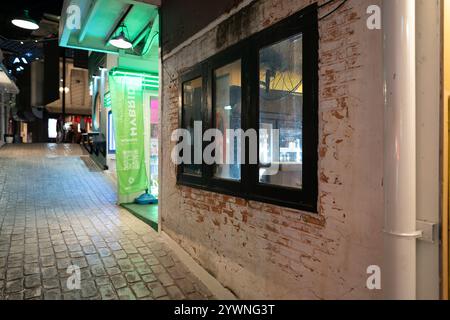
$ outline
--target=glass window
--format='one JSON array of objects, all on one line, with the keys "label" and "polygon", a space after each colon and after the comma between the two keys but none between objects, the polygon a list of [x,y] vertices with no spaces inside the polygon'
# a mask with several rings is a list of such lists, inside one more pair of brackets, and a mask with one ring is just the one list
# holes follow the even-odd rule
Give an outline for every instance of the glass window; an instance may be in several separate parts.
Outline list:
[{"label": "glass window", "polygon": [[193,142],[194,134],[194,126],[195,122],[202,122],[202,90],[202,78],[200,77],[193,80],[183,83],[183,92],[182,127],[190,132],[191,138],[191,164],[184,164],[183,173],[190,175],[201,176],[202,172],[202,164],[194,164],[194,146]]},{"label": "glass window", "polygon": [[214,100],[215,120],[216,128],[222,133],[223,139],[222,145],[216,146],[221,152],[224,164],[215,164],[214,175],[217,178],[229,180],[241,180],[240,158],[241,152],[236,135],[227,135],[227,130],[232,130],[241,129],[241,60],[239,60],[215,70],[214,75]]},{"label": "glass window", "polygon": [[260,78],[259,101],[259,124],[260,128],[259,143],[259,182],[263,184],[302,189],[302,146],[303,92],[302,47],[303,43],[302,34],[298,34],[275,44],[262,48],[259,53],[259,74]]},{"label": "glass window", "polygon": [[[177,174],[178,184],[251,200],[317,213],[318,195],[318,146],[319,140],[318,91],[318,47],[319,41],[317,5],[313,4],[270,27],[252,35],[192,67],[181,78],[180,98],[182,106],[181,126],[189,130],[192,135],[198,128],[193,122],[204,120],[202,131],[207,134],[201,146],[204,157],[202,164],[181,166]],[[200,158],[200,153],[192,151],[191,158]]]}]

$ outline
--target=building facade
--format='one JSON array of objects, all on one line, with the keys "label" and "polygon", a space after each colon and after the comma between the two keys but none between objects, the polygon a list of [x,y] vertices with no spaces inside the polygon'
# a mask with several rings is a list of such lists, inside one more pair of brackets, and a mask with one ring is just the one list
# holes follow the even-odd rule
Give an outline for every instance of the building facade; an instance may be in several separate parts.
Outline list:
[{"label": "building facade", "polygon": [[[210,273],[239,298],[254,299],[356,299],[402,298],[436,299],[446,296],[447,227],[446,212],[441,209],[442,199],[448,198],[442,188],[442,130],[445,122],[442,114],[441,69],[444,55],[441,49],[444,33],[445,1],[378,1],[352,0],[332,3],[325,1],[259,1],[222,2],[219,12],[211,11],[209,17],[198,17],[190,27],[182,20],[168,21],[182,12],[188,17],[193,8],[184,8],[179,1],[170,1],[162,7],[162,129],[160,213],[162,229]],[[317,210],[310,210],[275,201],[268,201],[225,187],[223,193],[213,182],[187,183],[180,178],[180,168],[171,161],[171,154],[178,141],[171,139],[174,130],[182,127],[187,108],[184,92],[201,64],[208,71],[196,73],[203,77],[203,105],[214,126],[216,120],[214,91],[217,85],[211,72],[217,64],[217,56],[232,54],[233,47],[254,49],[253,39],[263,37],[266,46],[282,42],[276,27],[295,17],[301,25],[309,10],[315,11],[317,22],[318,90],[314,93],[317,100]],[[252,77],[252,64],[262,63],[263,56],[238,55],[244,62],[241,66],[243,77]],[[306,41],[310,29],[304,29],[303,57],[305,62],[315,47]],[[377,269],[382,271],[381,287],[369,286]],[[258,103],[250,97],[246,111],[258,108]],[[303,73],[305,80],[310,69],[304,64]],[[273,189],[273,198],[280,195],[279,189]],[[308,119],[304,108],[304,132]],[[205,172],[199,169],[198,174],[205,180]],[[308,176],[304,186],[315,177]],[[303,82],[304,98],[308,90]],[[303,165],[303,171],[313,168]],[[439,226],[444,237],[439,238]]]},{"label": "building facade", "polygon": [[[319,107],[318,214],[177,185],[176,167],[170,160],[170,153],[175,144],[170,141],[171,132],[178,127],[180,77],[183,71],[250,36],[273,25],[310,5],[312,1],[257,1],[240,4],[233,14],[228,14],[190,42],[166,54],[163,58],[163,90],[162,125],[163,129],[161,214],[162,228],[222,283],[239,297],[254,299],[329,299],[376,298],[380,292],[366,290],[367,266],[382,264],[383,188],[383,102],[382,32],[367,32],[365,9],[375,1],[350,1],[343,10],[327,19],[319,20]],[[328,7],[318,10],[320,16],[327,13]]]}]

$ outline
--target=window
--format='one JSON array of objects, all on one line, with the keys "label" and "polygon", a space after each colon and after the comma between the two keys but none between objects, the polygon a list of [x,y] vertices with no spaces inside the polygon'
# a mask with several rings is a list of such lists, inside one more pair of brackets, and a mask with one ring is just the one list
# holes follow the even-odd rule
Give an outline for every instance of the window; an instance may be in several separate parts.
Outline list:
[{"label": "window", "polygon": [[237,130],[242,128],[241,123],[241,61],[238,60],[214,71],[214,91],[213,95],[214,107],[214,127],[224,133],[222,142],[219,146],[221,154],[223,158],[223,164],[216,164],[214,168],[214,177],[217,178],[240,181],[241,177],[240,159],[241,155],[238,138],[234,135],[227,136],[225,133],[229,130]]},{"label": "window", "polygon": [[[180,165],[178,173],[178,183],[184,185],[259,201],[313,212],[317,212],[318,111],[318,39],[317,6],[315,4],[204,61],[182,77],[180,97],[181,97],[180,124],[194,137],[196,121],[201,123],[201,134],[215,129],[221,133],[210,140],[215,143],[214,154],[216,161],[212,164],[204,159],[201,163]],[[205,138],[200,144],[203,152],[210,151],[209,141]],[[193,145],[190,149],[192,159],[195,153]]]},{"label": "window", "polygon": [[[203,92],[202,87],[202,79],[203,78],[199,77],[192,80],[188,81],[183,84],[183,104],[182,127],[188,130],[191,136],[194,137],[195,133],[195,122],[202,122],[202,96]],[[196,163],[194,158],[195,156],[194,144],[192,142],[191,147],[191,160],[189,164],[184,165],[183,173],[194,176],[202,176],[202,166]]]},{"label": "window", "polygon": [[[259,183],[281,186],[298,189],[302,189],[302,137],[303,81],[302,68],[303,64],[302,55],[302,34],[297,34],[287,39],[259,50],[259,71],[260,79],[259,102],[259,123],[260,127],[259,148],[260,152],[259,177]],[[279,132],[274,136],[275,129]]]}]

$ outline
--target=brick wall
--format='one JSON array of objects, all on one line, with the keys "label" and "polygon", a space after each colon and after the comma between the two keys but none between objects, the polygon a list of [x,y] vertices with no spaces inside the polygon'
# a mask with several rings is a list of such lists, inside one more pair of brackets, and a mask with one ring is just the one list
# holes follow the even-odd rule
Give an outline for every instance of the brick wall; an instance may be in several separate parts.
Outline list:
[{"label": "brick wall", "polygon": [[[327,299],[378,298],[380,293],[365,289],[367,267],[374,264],[381,265],[383,209],[383,107],[382,84],[382,31],[369,31],[366,27],[366,8],[372,4],[381,4],[381,0],[351,0],[337,13],[320,23],[320,60],[319,115],[320,119],[319,166],[319,216],[271,205],[183,187],[176,186],[176,167],[170,162],[170,153],[174,144],[170,142],[171,131],[178,128],[179,88],[179,75],[196,64],[242,39],[273,24],[314,2],[310,0],[259,0],[242,9],[237,15],[225,21],[173,54],[164,57],[162,119],[162,188],[161,201],[162,229],[172,237],[206,269],[240,298],[257,299]],[[321,10],[320,14],[328,12],[327,8]]]}]

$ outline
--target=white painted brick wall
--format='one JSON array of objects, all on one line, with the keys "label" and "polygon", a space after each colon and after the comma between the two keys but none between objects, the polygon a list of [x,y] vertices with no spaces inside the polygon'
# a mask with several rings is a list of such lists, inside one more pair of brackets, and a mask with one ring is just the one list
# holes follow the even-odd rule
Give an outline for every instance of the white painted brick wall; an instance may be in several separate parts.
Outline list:
[{"label": "white painted brick wall", "polygon": [[381,292],[370,292],[365,288],[367,266],[374,264],[381,265],[383,206],[382,168],[383,150],[382,44],[381,31],[369,31],[366,27],[366,8],[372,4],[381,4],[381,0],[351,0],[337,13],[320,23],[320,62],[319,115],[320,119],[319,166],[319,216],[275,206],[176,186],[176,169],[169,159],[173,145],[170,141],[171,132],[178,127],[178,111],[179,105],[178,76],[191,67],[243,38],[265,28],[314,2],[310,0],[259,0],[246,11],[248,19],[240,21],[241,28],[218,26],[165,60],[163,75],[162,136],[162,228],[224,285],[241,298],[253,299],[278,298],[297,299],[323,299],[378,298]]}]

